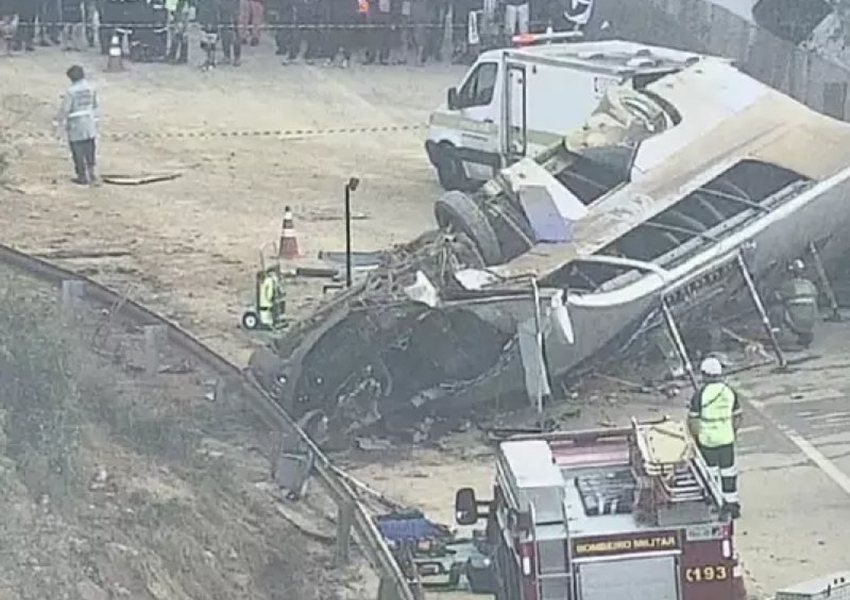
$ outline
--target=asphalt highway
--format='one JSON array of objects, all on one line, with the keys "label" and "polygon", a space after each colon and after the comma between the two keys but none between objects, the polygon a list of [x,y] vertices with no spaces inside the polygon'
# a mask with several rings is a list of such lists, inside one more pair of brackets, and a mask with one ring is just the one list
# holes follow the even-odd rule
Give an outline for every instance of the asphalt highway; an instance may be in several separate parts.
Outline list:
[{"label": "asphalt highway", "polygon": [[793,364],[787,373],[778,373],[768,368],[741,374],[731,380],[741,392],[746,417],[739,439],[740,486],[743,514],[737,525],[738,548],[753,582],[750,592],[761,598],[769,598],[779,588],[837,571],[850,571],[850,473],[850,322],[821,325],[814,344],[808,352],[788,355]]}]

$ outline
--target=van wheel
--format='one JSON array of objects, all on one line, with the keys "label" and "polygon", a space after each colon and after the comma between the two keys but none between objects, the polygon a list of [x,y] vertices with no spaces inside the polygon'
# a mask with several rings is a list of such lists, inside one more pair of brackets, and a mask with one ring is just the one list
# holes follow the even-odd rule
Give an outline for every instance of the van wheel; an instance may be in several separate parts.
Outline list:
[{"label": "van wheel", "polygon": [[456,153],[454,146],[447,143],[438,145],[439,151],[436,158],[436,166],[439,183],[446,191],[463,190],[469,188],[470,182],[464,170],[462,162]]},{"label": "van wheel", "polygon": [[441,229],[449,229],[466,234],[475,245],[486,266],[498,265],[502,262],[503,256],[500,244],[497,236],[484,213],[468,195],[458,191],[449,191],[436,201],[434,210],[436,219]]}]

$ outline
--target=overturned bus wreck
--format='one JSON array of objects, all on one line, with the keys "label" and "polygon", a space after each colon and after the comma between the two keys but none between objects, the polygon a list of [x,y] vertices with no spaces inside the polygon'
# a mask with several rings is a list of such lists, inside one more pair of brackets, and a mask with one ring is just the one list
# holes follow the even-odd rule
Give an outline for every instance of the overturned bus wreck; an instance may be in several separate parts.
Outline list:
[{"label": "overturned bus wreck", "polygon": [[612,357],[650,328],[661,324],[662,307],[682,324],[730,312],[730,303],[748,299],[744,273],[758,284],[770,283],[787,261],[805,254],[813,242],[828,269],[849,248],[850,126],[821,115],[750,78],[725,61],[709,60],[660,78],[641,89],[611,88],[587,124],[533,159],[521,158],[471,195],[451,191],[436,202],[435,213],[440,229],[386,253],[383,265],[360,284],[341,293],[274,343],[273,350],[254,353],[251,372],[295,416],[320,408],[338,430],[378,423],[391,426],[432,417],[468,414],[472,407],[548,393],[550,387],[591,363]]}]

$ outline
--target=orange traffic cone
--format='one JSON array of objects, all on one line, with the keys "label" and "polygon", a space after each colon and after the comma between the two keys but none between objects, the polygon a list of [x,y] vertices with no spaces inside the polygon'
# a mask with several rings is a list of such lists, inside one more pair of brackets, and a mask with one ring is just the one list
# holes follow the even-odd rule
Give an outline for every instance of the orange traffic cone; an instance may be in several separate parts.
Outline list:
[{"label": "orange traffic cone", "polygon": [[109,72],[120,72],[124,70],[121,41],[117,34],[113,34],[110,41],[110,45],[108,53],[108,61],[106,71]]},{"label": "orange traffic cone", "polygon": [[297,236],[295,229],[293,215],[289,206],[286,205],[282,222],[279,249],[279,257],[282,259],[293,259],[299,256]]}]

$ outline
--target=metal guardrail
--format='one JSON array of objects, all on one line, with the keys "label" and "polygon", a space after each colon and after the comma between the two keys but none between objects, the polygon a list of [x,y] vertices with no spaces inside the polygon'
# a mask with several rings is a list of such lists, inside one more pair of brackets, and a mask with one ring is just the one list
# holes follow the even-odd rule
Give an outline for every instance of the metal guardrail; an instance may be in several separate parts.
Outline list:
[{"label": "metal guardrail", "polygon": [[282,407],[241,369],[169,320],[132,300],[82,275],[29,255],[0,243],[0,263],[24,272],[28,275],[60,287],[63,281],[77,281],[82,283],[82,297],[106,307],[117,307],[115,312],[141,325],[163,325],[170,342],[190,354],[222,376],[229,383],[238,384],[240,392],[249,400],[252,407],[266,423],[280,431],[295,431],[304,445],[315,457],[314,465],[315,473],[339,509],[338,546],[346,555],[351,526],[358,539],[358,545],[382,580],[379,600],[416,600],[405,577],[368,511],[346,481],[338,475],[336,467],[315,443],[282,408]]}]

